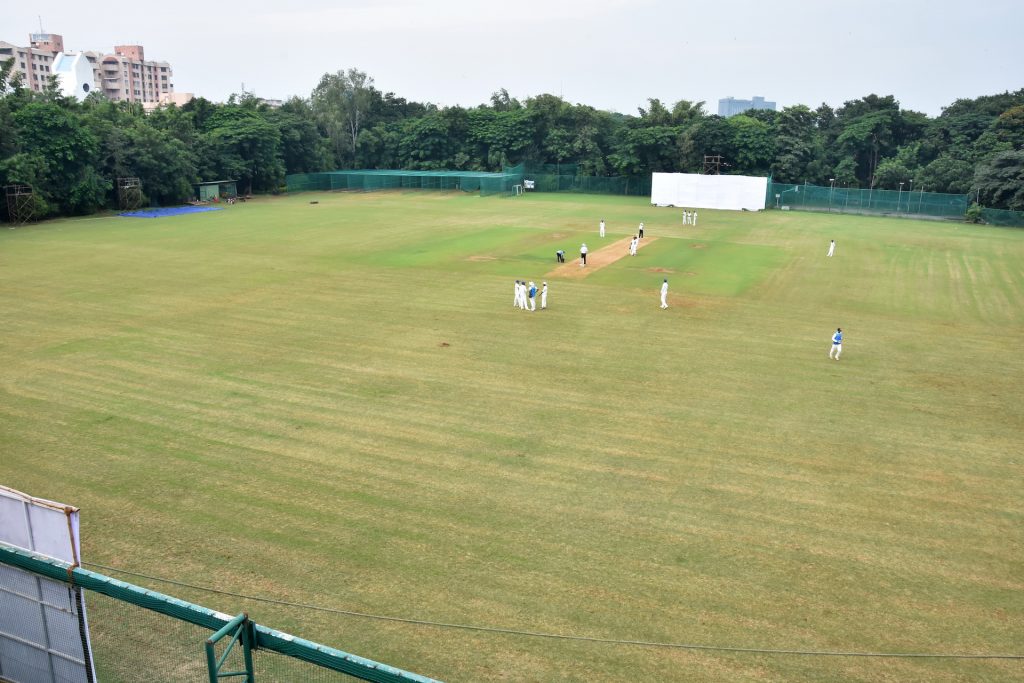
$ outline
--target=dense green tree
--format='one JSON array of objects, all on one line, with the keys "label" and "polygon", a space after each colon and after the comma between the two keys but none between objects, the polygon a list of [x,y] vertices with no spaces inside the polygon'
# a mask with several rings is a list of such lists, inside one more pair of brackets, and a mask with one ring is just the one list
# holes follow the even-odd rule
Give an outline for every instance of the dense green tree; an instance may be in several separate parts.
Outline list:
[{"label": "dense green tree", "polygon": [[468,112],[469,140],[473,145],[484,170],[498,171],[504,166],[521,162],[533,141],[533,121],[535,116],[529,109],[514,109],[506,111],[496,111],[488,107],[479,107]]},{"label": "dense green tree", "polygon": [[373,80],[364,72],[351,68],[346,71],[325,74],[313,92],[311,100],[313,110],[321,127],[330,141],[336,163],[342,167],[353,162],[358,152],[359,135],[365,124],[374,100],[372,92]]},{"label": "dense green tree", "polygon": [[977,192],[979,203],[989,206],[1020,211],[1024,211],[1024,150],[1011,150],[996,155],[991,159],[979,165],[975,172],[972,190]]},{"label": "dense green tree", "polygon": [[438,170],[452,167],[454,157],[458,150],[452,148],[452,139],[449,133],[446,119],[437,112],[433,112],[429,115],[405,121],[402,127],[402,135],[399,147],[399,153],[402,159],[406,160],[404,167],[419,170]]},{"label": "dense green tree", "polygon": [[268,121],[278,129],[281,141],[281,154],[285,173],[305,173],[330,169],[330,153],[327,142],[318,132],[312,109],[308,101],[295,97],[285,102],[280,108],[267,111],[265,115]]},{"label": "dense green tree", "polygon": [[790,183],[800,183],[807,180],[809,165],[816,159],[820,152],[817,135],[816,120],[814,113],[807,106],[800,105],[783,109],[775,119],[775,133],[776,157],[771,167],[771,172],[774,178],[781,182]]},{"label": "dense green tree", "polygon": [[370,76],[355,69],[325,74],[308,98],[293,98],[276,110],[250,94],[232,95],[225,104],[199,98],[181,107],[163,107],[147,114],[138,103],[112,103],[96,92],[81,102],[62,96],[53,78],[40,93],[28,90],[8,59],[0,64],[0,181],[32,184],[44,213],[85,213],[116,202],[111,182],[120,176],[139,176],[148,199],[164,204],[185,200],[195,180],[238,179],[241,190],[275,191],[287,174],[350,167],[489,170],[520,163],[563,165],[585,175],[616,174],[643,180],[653,172],[702,172],[704,155],[722,155],[724,173],[771,174],[778,181],[855,187],[910,188],[956,193],[974,192],[987,206],[1020,207],[1020,154],[1024,146],[1024,90],[956,101],[935,118],[902,108],[893,96],[870,95],[845,102],[840,108],[795,106],[779,111],[752,110],[728,119],[705,113],[703,102],[650,100],[633,115],[602,111],[546,93],[520,100],[499,88],[485,104],[469,108],[414,102],[376,89]]},{"label": "dense green tree", "polygon": [[735,153],[732,169],[735,173],[754,175],[766,175],[775,156],[775,142],[770,124],[760,119],[740,114],[727,119],[731,136],[731,146]]},{"label": "dense green tree", "polygon": [[943,154],[916,172],[915,180],[919,188],[925,191],[960,194],[964,194],[969,191],[973,178],[973,165],[966,161],[954,158],[947,154]]},{"label": "dense green tree", "polygon": [[901,160],[894,157],[883,160],[879,165],[875,173],[876,186],[882,189],[897,189],[901,183],[906,184],[913,175],[913,171],[906,166]]},{"label": "dense green tree", "polygon": [[207,181],[225,179],[237,180],[241,191],[275,191],[284,179],[284,166],[281,156],[281,138],[279,130],[257,111],[242,105],[226,105],[219,108],[209,118],[201,137],[202,151],[199,160],[199,172],[202,179]]},{"label": "dense green tree", "polygon": [[1024,149],[1024,105],[1019,105],[1010,108],[1000,114],[992,126],[993,132],[998,140],[1016,150]]},{"label": "dense green tree", "polygon": [[187,201],[193,192],[192,184],[198,180],[194,156],[181,141],[175,139],[165,132],[146,125],[136,125],[126,129],[127,153],[123,161],[126,175],[139,177],[143,191],[149,199],[161,205],[175,204]]},{"label": "dense green tree", "polygon": [[[726,163],[731,165],[737,156],[734,146],[733,130],[725,117],[713,115],[701,119],[699,123],[690,133],[694,141],[695,155],[692,167],[684,169],[690,172],[700,172],[703,168],[703,157],[707,155],[719,155],[724,157]],[[728,166],[722,172],[727,172],[732,166]]]},{"label": "dense green tree", "polygon": [[875,186],[875,171],[883,156],[894,149],[896,139],[895,130],[899,122],[897,109],[889,106],[883,106],[876,109],[863,106],[861,101],[849,102],[838,113],[837,122],[842,128],[835,141],[845,160],[854,160],[854,180],[871,187]]},{"label": "dense green tree", "polygon": [[93,212],[104,205],[112,183],[97,172],[99,147],[96,137],[83,123],[82,119],[56,102],[48,102],[41,99],[37,102],[31,102],[13,113],[12,120],[18,136],[20,149],[26,156],[23,168],[36,168],[34,187],[49,205],[66,214],[80,214]]}]

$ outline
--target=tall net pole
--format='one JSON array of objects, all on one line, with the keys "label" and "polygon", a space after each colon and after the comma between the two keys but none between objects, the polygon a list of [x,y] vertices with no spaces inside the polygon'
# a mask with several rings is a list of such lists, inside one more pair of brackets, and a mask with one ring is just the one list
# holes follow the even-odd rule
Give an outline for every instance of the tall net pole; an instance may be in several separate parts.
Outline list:
[{"label": "tall net pole", "polygon": [[30,185],[14,184],[5,186],[5,193],[9,219],[12,225],[24,225],[34,220],[36,207],[33,189]]}]

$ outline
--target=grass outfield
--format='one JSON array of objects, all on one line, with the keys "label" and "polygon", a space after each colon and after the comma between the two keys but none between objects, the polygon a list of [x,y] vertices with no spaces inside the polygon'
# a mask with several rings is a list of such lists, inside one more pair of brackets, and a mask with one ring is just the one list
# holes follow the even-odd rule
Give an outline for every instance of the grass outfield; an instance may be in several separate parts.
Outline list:
[{"label": "grass outfield", "polygon": [[[3,326],[0,347],[0,484],[81,507],[85,558],[93,562],[243,593],[408,618],[608,638],[761,648],[887,652],[1021,653],[1024,639],[1024,358],[1024,231],[928,222],[803,213],[700,212],[697,228],[680,226],[679,213],[634,198],[541,195],[504,201],[456,194],[307,194],[172,218],[67,220],[0,232]],[[143,581],[152,587],[375,659],[449,681],[766,681],[1011,681],[1024,676],[1022,661],[836,658],[743,654],[564,641],[383,622],[237,600]],[[511,308],[513,279],[542,280],[554,267],[554,249],[600,248],[596,223],[604,216],[613,242],[644,220],[651,245],[583,279],[549,279],[549,311],[527,314]],[[835,326],[845,329],[842,361],[826,359]],[[670,309],[659,311],[658,286],[668,276]],[[107,623],[99,606],[92,617],[101,648]],[[829,238],[837,239],[837,256],[825,259]]]}]

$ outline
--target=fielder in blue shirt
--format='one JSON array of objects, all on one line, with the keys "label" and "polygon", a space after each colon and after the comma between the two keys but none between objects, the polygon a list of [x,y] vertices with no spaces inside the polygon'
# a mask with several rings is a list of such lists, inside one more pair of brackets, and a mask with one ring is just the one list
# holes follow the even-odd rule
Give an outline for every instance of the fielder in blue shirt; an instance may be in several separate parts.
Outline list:
[{"label": "fielder in blue shirt", "polygon": [[838,362],[842,349],[842,332],[841,328],[837,328],[836,332],[832,335],[832,345],[829,354],[829,358],[832,359],[834,354],[834,359]]}]

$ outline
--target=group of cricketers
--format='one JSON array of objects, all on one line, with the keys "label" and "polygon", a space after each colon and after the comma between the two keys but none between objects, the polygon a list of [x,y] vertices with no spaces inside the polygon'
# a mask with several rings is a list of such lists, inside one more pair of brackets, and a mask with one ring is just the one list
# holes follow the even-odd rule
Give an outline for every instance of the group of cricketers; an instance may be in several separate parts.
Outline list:
[{"label": "group of cricketers", "polygon": [[514,307],[526,311],[537,311],[536,300],[539,292],[541,302],[540,309],[542,310],[546,309],[548,287],[546,282],[542,282],[542,286],[539,291],[533,281],[528,282],[519,280],[515,280]]},{"label": "group of cricketers", "polygon": [[[522,310],[535,311],[538,290],[534,282],[515,280],[514,307]],[[837,328],[831,339],[832,343],[828,358],[838,361],[842,351],[842,328]],[[644,237],[644,223],[640,222],[636,235],[631,238],[628,252],[631,257],[636,255],[640,239]],[[664,279],[660,289],[660,309],[667,309],[668,280]],[[697,211],[683,210],[683,224],[695,226],[697,222]],[[540,310],[546,309],[548,284],[544,281],[539,292],[541,301]],[[588,248],[584,242],[580,250],[580,267],[586,267]],[[602,218],[599,223],[599,237],[604,238],[606,233],[606,221]],[[834,256],[836,248],[835,240],[831,240],[827,256],[830,258]],[[564,261],[564,251],[558,250],[557,259],[560,263]]]}]

